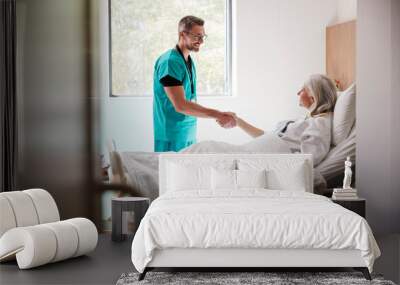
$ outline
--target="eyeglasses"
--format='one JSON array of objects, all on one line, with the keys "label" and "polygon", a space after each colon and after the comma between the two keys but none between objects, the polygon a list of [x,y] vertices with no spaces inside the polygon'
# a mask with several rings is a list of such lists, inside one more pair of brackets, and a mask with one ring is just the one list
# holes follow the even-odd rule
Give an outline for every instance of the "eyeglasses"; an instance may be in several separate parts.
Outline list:
[{"label": "eyeglasses", "polygon": [[193,33],[186,31],[183,32],[189,35],[190,35],[191,38],[195,40],[200,41],[200,40],[203,41],[207,39],[207,35],[206,34],[204,35],[197,35]]}]

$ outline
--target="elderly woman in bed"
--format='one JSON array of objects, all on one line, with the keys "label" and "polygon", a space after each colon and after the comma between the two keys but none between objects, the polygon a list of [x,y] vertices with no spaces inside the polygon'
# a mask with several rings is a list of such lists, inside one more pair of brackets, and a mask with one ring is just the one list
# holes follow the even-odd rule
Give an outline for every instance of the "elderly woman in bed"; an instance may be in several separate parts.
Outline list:
[{"label": "elderly woman in bed", "polygon": [[[308,110],[307,116],[294,121],[285,121],[279,123],[275,131],[264,131],[254,126],[235,115],[236,125],[255,139],[243,145],[235,145],[222,142],[206,141],[193,145],[181,151],[185,153],[201,153],[210,152],[235,153],[246,152],[269,153],[311,153],[313,156],[314,166],[318,165],[323,159],[329,151],[331,143],[331,136],[332,114],[336,100],[337,93],[335,85],[327,76],[317,74],[310,77],[298,93],[300,105]],[[229,127],[222,124],[219,124],[224,127]]]}]

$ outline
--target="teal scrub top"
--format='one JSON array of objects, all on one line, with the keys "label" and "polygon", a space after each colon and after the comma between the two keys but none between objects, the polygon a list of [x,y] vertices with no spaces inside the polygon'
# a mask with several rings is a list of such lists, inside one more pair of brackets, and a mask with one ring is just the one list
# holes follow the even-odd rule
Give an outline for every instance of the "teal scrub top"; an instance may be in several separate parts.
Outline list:
[{"label": "teal scrub top", "polygon": [[168,75],[181,82],[185,92],[185,98],[189,101],[197,102],[196,89],[196,69],[193,60],[191,65],[192,73],[193,91],[188,68],[183,57],[177,49],[171,49],[160,56],[157,60],[154,67],[153,88],[154,95],[153,104],[154,139],[164,141],[188,141],[195,140],[196,136],[196,128],[197,118],[176,112],[173,105],[169,99],[160,80],[164,77]]}]

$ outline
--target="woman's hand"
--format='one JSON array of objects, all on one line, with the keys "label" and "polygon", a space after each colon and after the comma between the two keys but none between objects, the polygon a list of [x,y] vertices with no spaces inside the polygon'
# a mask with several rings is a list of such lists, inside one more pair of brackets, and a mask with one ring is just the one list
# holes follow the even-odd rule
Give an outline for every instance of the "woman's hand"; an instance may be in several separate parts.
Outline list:
[{"label": "woman's hand", "polygon": [[236,126],[237,126],[237,121],[238,119],[235,113],[231,112],[222,112],[220,117],[216,120],[219,125],[224,128],[232,128]]}]

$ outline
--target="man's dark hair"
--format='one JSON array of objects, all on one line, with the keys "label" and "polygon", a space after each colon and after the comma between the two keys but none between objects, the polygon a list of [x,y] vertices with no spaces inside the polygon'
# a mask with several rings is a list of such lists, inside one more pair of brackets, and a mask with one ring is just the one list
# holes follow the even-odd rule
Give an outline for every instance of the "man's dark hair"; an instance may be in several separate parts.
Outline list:
[{"label": "man's dark hair", "polygon": [[193,16],[189,15],[184,17],[179,21],[178,30],[180,32],[185,31],[189,31],[191,30],[193,26],[197,25],[202,26],[204,25],[204,20],[195,16]]}]

